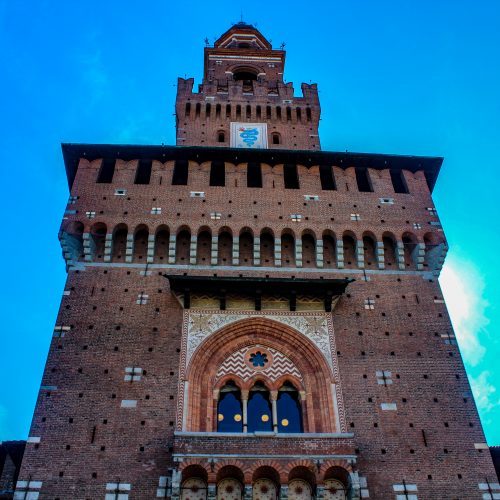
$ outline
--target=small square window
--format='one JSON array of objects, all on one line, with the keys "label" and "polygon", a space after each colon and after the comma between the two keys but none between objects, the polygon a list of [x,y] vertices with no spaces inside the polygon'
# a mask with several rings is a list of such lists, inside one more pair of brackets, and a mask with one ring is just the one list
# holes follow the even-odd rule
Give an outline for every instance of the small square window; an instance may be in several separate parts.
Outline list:
[{"label": "small square window", "polygon": [[210,214],[210,218],[213,220],[220,220],[221,218],[221,213],[219,212],[211,212]]},{"label": "small square window", "polygon": [[94,219],[96,215],[96,212],[94,211],[86,211],[85,213],[87,218],[90,219]]},{"label": "small square window", "polygon": [[159,215],[163,212],[162,211],[161,207],[153,207],[151,210],[151,214],[154,215]]},{"label": "small square window", "polygon": [[302,215],[300,214],[291,214],[290,217],[293,222],[300,222],[302,219]]},{"label": "small square window", "polygon": [[351,221],[359,221],[361,219],[359,214],[357,213],[351,213],[350,216]]}]

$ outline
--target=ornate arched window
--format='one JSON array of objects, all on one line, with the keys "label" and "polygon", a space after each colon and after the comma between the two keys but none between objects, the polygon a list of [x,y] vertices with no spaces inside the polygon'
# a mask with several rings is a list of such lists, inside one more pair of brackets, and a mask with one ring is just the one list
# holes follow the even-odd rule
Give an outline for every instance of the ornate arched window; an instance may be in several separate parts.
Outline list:
[{"label": "ornate arched window", "polygon": [[291,383],[285,382],[278,392],[277,407],[278,432],[289,433],[299,433],[303,432],[303,428],[301,406],[299,398],[299,393]]},{"label": "ornate arched window", "polygon": [[257,382],[250,390],[247,413],[248,411],[248,432],[263,432],[267,431],[271,432],[273,429],[272,414],[269,391],[262,382]]},{"label": "ornate arched window", "polygon": [[221,389],[218,403],[217,416],[217,432],[243,432],[243,427],[242,407],[241,398],[241,392],[234,382],[228,381]]}]

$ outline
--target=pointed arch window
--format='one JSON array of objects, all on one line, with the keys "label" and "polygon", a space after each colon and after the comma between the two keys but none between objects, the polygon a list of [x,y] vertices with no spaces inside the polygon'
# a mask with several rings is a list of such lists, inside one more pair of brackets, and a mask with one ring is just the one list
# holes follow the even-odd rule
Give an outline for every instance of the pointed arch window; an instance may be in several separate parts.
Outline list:
[{"label": "pointed arch window", "polygon": [[243,432],[243,417],[241,397],[241,393],[239,389],[233,381],[230,381],[220,389],[220,393],[217,411],[217,432]]},{"label": "pointed arch window", "polygon": [[289,433],[303,433],[303,428],[301,406],[298,392],[292,384],[288,382],[285,382],[278,392],[277,406],[278,426],[278,432]]},{"label": "pointed arch window", "polygon": [[269,391],[262,382],[257,382],[250,391],[248,403],[248,432],[271,432],[273,429],[272,414]]}]

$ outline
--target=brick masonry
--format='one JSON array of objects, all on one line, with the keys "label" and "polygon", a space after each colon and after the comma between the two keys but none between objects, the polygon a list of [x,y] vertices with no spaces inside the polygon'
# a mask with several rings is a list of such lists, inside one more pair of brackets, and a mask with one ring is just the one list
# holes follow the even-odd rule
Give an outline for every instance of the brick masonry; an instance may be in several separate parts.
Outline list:
[{"label": "brick masonry", "polygon": [[[395,486],[416,485],[418,497],[426,499],[483,498],[479,483],[496,480],[494,469],[437,278],[446,253],[446,243],[423,170],[402,170],[409,193],[396,193],[388,169],[368,168],[373,193],[359,191],[354,166],[332,165],[337,190],[322,190],[318,166],[298,166],[299,189],[285,189],[282,165],[261,164],[263,188],[247,188],[246,163],[225,163],[225,186],[210,186],[210,162],[198,162],[192,154],[187,185],[171,185],[175,159],[154,160],[148,184],[134,184],[139,160],[117,159],[112,183],[97,183],[103,158],[80,158],[59,235],[68,273],[29,436],[20,477],[19,494],[29,491],[41,498],[95,499],[114,494],[135,498],[178,497],[183,479],[198,477],[208,484],[208,497],[214,496],[216,482],[231,476],[244,482],[246,499],[251,497],[251,484],[262,477],[281,485],[280,495],[284,498],[288,481],[301,477],[328,498],[327,482],[335,478],[351,488],[350,498],[396,499]],[[187,348],[183,340],[186,314],[178,298],[171,291],[164,273],[209,276],[304,278],[355,278],[330,313],[320,312],[331,324],[330,361],[297,329],[257,316],[249,305],[234,312],[247,318],[213,332],[192,356],[189,372],[185,364]],[[213,390],[218,369],[234,351],[259,342],[289,358],[303,378],[305,432],[302,436],[216,435]],[[209,56],[239,51],[226,45],[232,36],[255,35],[263,49],[249,48],[248,56],[270,50],[261,34],[252,28],[236,26],[223,35],[214,48],[206,49],[205,79],[199,95],[191,94],[189,82],[180,83],[176,107],[179,120],[188,101],[202,102],[208,94],[210,69],[227,72]],[[185,133],[193,145],[217,145],[201,137],[202,123],[214,139],[220,123],[189,114]],[[278,126],[287,148],[314,150],[309,134],[286,120]],[[311,118],[317,131],[319,102],[313,101]],[[224,98],[233,105],[243,101],[236,90]],[[255,95],[250,104],[265,106],[268,98]],[[318,307],[304,298],[300,307]],[[280,79],[276,65],[271,81]],[[283,62],[284,52],[272,51]],[[331,392],[329,383],[336,385],[337,396]],[[392,383],[383,383],[389,371]],[[341,401],[342,418],[336,421]],[[301,136],[295,148],[294,135]]]}]

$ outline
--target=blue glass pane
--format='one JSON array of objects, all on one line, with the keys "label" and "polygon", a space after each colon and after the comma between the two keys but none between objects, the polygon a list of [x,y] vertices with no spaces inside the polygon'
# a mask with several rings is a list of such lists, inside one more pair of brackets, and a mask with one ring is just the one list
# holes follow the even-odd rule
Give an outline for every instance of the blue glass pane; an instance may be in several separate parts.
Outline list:
[{"label": "blue glass pane", "polygon": [[251,392],[251,393],[248,403],[248,432],[263,431],[272,431],[272,419],[271,406],[268,397],[268,393],[264,392]]},{"label": "blue glass pane", "polygon": [[297,398],[296,393],[290,392],[280,392],[277,401],[278,425],[278,432],[289,433],[299,433],[303,432],[303,430],[300,404]]},{"label": "blue glass pane", "polygon": [[217,428],[218,432],[242,432],[243,428],[242,409],[241,403],[238,392],[228,392],[222,394],[218,404],[217,421]]}]

